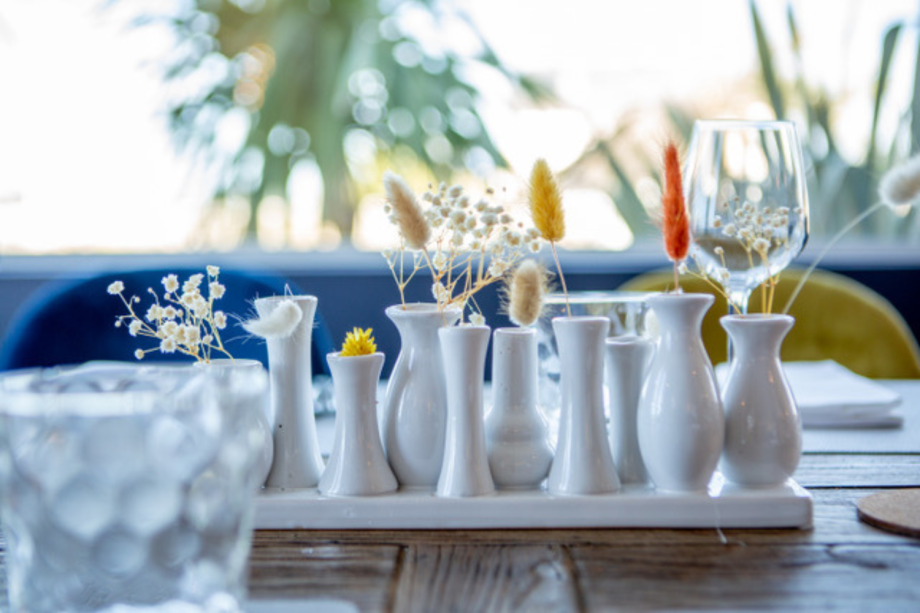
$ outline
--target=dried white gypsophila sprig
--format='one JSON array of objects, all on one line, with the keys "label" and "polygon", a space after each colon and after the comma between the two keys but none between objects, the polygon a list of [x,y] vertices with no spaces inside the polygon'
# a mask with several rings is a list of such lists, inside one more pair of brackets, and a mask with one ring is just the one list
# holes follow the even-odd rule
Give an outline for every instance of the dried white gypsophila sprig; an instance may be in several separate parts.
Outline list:
[{"label": "dried white gypsophila sprig", "polygon": [[135,357],[140,360],[152,352],[172,353],[179,352],[203,362],[210,362],[213,351],[233,359],[222,343],[220,331],[226,328],[227,318],[223,311],[213,309],[214,301],[225,296],[226,288],[219,281],[219,268],[215,266],[206,266],[208,296],[202,294],[201,287],[205,279],[204,274],[192,274],[181,286],[177,275],[169,274],[161,279],[164,290],[162,301],[153,287],[147,289],[154,299],[143,318],[136,314],[134,306],[142,302],[138,296],[124,297],[124,282],[117,279],[106,288],[109,294],[119,296],[129,313],[116,317],[115,327],[127,326],[130,336],[151,338],[160,341],[156,347],[135,350]]},{"label": "dried white gypsophila sprig", "polygon": [[266,339],[273,338],[286,338],[292,335],[303,316],[302,310],[292,299],[284,299],[266,316],[248,320],[242,323],[243,328],[249,333]]},{"label": "dried white gypsophila sprig", "polygon": [[[515,221],[503,206],[490,204],[488,197],[494,194],[490,188],[482,198],[475,199],[464,193],[464,188],[458,184],[450,187],[442,182],[435,191],[431,186],[421,197],[424,208],[423,215],[431,234],[421,257],[414,257],[412,272],[407,277],[402,273],[404,247],[384,253],[402,295],[406,284],[421,267],[428,267],[432,276],[432,293],[440,309],[458,306],[464,311],[468,305],[474,310],[469,320],[484,323],[484,319],[476,307],[473,297],[481,289],[498,281],[526,254],[538,252],[542,246],[540,232],[534,228],[525,228],[523,223]],[[386,210],[391,220],[400,230],[404,246],[409,244],[392,201]]]}]

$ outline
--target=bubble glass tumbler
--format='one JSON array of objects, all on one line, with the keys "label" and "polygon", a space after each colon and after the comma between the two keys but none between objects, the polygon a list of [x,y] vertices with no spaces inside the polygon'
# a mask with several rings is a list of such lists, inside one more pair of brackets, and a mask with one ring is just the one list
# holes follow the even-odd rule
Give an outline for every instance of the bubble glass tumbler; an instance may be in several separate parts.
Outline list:
[{"label": "bubble glass tumbler", "polygon": [[[130,610],[237,611],[245,597],[246,566],[251,540],[254,497],[258,487],[257,459],[263,444],[252,428],[239,427],[248,417],[244,403],[226,401],[228,389],[205,369],[119,365],[87,366],[72,368],[16,371],[0,376],[0,506],[5,540],[10,610],[14,612]],[[235,376],[229,392],[267,389],[265,372],[252,371],[252,377]]]}]

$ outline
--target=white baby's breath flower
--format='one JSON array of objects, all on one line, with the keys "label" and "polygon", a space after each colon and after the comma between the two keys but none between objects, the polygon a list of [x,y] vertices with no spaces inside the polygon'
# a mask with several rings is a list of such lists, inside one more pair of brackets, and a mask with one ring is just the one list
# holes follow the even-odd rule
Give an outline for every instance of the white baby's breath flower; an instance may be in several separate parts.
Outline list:
[{"label": "white baby's breath flower", "polygon": [[154,304],[149,307],[145,317],[147,321],[152,322],[158,321],[163,318],[163,308],[157,304]]},{"label": "white baby's breath flower", "polygon": [[737,232],[737,228],[734,223],[730,223],[725,225],[723,229],[723,234],[726,236],[731,237],[735,236]]},{"label": "white baby's breath flower", "polygon": [[178,291],[179,287],[179,282],[176,274],[170,274],[162,278],[162,283],[166,292],[171,293]]},{"label": "white baby's breath flower", "polygon": [[227,324],[227,317],[223,311],[215,311],[213,314],[213,320],[214,326],[220,329],[224,329]]},{"label": "white baby's breath flower", "polygon": [[200,341],[200,329],[196,326],[186,325],[188,326],[183,326],[183,334],[186,344],[193,347],[198,345]]},{"label": "white baby's breath flower", "polygon": [[206,268],[208,275],[212,277],[217,277],[219,274],[220,270],[218,266],[212,265],[208,265]]},{"label": "white baby's breath flower", "polygon": [[719,246],[718,246],[714,248],[714,253],[719,256],[720,256],[724,255],[724,251],[723,247]]},{"label": "white baby's breath flower", "polygon": [[761,237],[754,240],[753,245],[753,249],[758,253],[765,256],[769,250],[770,246],[770,241],[766,239]]},{"label": "white baby's breath flower", "polygon": [[108,294],[115,295],[119,294],[124,291],[124,285],[122,281],[117,280],[108,285],[107,290]]},{"label": "white baby's breath flower", "polygon": [[485,318],[482,314],[477,312],[478,313],[473,313],[469,315],[469,321],[472,325],[477,326],[484,326],[486,322]]},{"label": "white baby's breath flower", "polygon": [[443,251],[439,251],[432,257],[432,263],[436,270],[441,271],[446,267],[448,260],[447,255]]},{"label": "white baby's breath flower", "polygon": [[145,357],[145,353],[142,349],[139,349],[135,350],[134,355],[137,360],[141,360]]},{"label": "white baby's breath flower", "polygon": [[166,319],[174,319],[179,316],[179,312],[173,305],[169,305],[163,309],[163,317]]},{"label": "white baby's breath flower", "polygon": [[488,203],[484,200],[480,200],[474,205],[474,209],[478,212],[482,213],[481,212],[485,211],[488,206]]},{"label": "white baby's breath flower", "polygon": [[533,253],[538,253],[541,249],[541,245],[539,241],[534,240],[530,242],[529,247],[530,251]]},{"label": "white baby's breath flower", "polygon": [[214,281],[209,284],[209,296],[214,299],[218,299],[222,298],[225,294],[225,286],[218,282]]},{"label": "white baby's breath flower", "polygon": [[183,285],[183,293],[191,293],[199,288],[203,279],[203,275],[199,273],[191,276],[189,278]]},{"label": "white baby's breath flower", "polygon": [[681,274],[687,274],[688,270],[688,266],[685,262],[681,262],[678,267],[678,273]]},{"label": "white baby's breath flower", "polygon": [[178,345],[175,339],[171,337],[167,337],[161,341],[160,346],[160,351],[164,353],[174,353],[177,349]]},{"label": "white baby's breath flower", "polygon": [[141,329],[143,325],[140,320],[134,319],[129,325],[129,334],[132,336],[136,336]]},{"label": "white baby's breath flower", "polygon": [[208,301],[203,298],[200,294],[197,294],[191,308],[195,316],[200,319],[206,317],[210,309]]},{"label": "white baby's breath flower", "polygon": [[170,337],[175,336],[178,332],[180,328],[179,324],[174,321],[166,321],[158,330],[166,337]]},{"label": "white baby's breath flower", "polygon": [[460,197],[463,191],[463,187],[459,185],[455,185],[449,188],[448,195],[451,198],[456,198]]}]

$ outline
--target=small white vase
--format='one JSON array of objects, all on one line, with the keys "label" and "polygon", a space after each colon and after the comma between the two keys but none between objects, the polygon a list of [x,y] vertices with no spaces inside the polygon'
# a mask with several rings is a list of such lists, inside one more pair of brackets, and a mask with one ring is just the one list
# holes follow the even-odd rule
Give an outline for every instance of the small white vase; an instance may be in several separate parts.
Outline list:
[{"label": "small white vase", "polygon": [[794,318],[784,315],[758,315],[742,316],[723,316],[720,321],[730,336],[735,352],[723,393],[726,416],[726,428],[721,470],[730,481],[750,487],[765,487],[783,484],[794,473],[801,456],[802,439],[800,415],[780,361],[780,349],[783,340],[794,324]]},{"label": "small white vase", "polygon": [[384,406],[383,431],[384,448],[391,468],[402,486],[416,488],[434,488],[437,484],[444,453],[444,446],[447,418],[447,395],[438,329],[456,322],[461,315],[458,309],[450,309],[440,312],[434,304],[417,303],[389,307],[385,312],[398,328],[401,342],[400,352],[388,382]]},{"label": "small white vase", "polygon": [[394,492],[399,485],[388,464],[381,443],[377,419],[377,385],[385,359],[383,352],[359,356],[341,357],[339,353],[330,353],[327,357],[333,380],[336,417],[333,447],[318,488],[322,494],[330,496],[368,496]]},{"label": "small white vase", "polygon": [[442,497],[467,497],[494,494],[495,488],[489,468],[484,429],[483,402],[485,360],[490,334],[489,326],[446,327],[438,331],[440,339],[447,389],[448,416],[444,455],[435,494]]},{"label": "small white vase", "polygon": [[702,318],[715,300],[710,294],[661,294],[650,298],[649,303],[658,323],[659,335],[656,348],[640,397],[637,426],[640,449],[648,473],[656,488],[665,491],[690,492],[705,492],[721,454],[724,434],[724,415],[712,367],[701,338]]},{"label": "small white vase", "polygon": [[562,400],[558,443],[546,486],[550,493],[562,495],[589,495],[616,492],[621,486],[612,457],[606,434],[603,394],[604,360],[604,344],[610,325],[608,317],[557,317],[552,320],[560,356]]},{"label": "small white vase", "polygon": [[312,296],[275,296],[257,299],[254,303],[260,318],[267,318],[282,301],[293,300],[302,311],[302,319],[290,336],[283,338],[270,338],[266,340],[268,350],[273,420],[274,460],[265,487],[280,488],[312,488],[317,486],[324,468],[317,435],[313,404],[311,348],[313,323],[318,300]]},{"label": "small white vase", "polygon": [[614,461],[621,483],[641,485],[648,484],[649,480],[639,447],[637,429],[637,412],[642,387],[653,351],[653,343],[648,339],[635,336],[623,336],[606,339],[606,366],[610,421],[608,433]]},{"label": "small white vase", "polygon": [[537,331],[532,328],[498,328],[493,334],[492,371],[492,407],[485,419],[486,443],[490,470],[496,486],[502,489],[537,489],[547,476],[553,457],[553,449],[549,439],[548,424],[537,406]]}]

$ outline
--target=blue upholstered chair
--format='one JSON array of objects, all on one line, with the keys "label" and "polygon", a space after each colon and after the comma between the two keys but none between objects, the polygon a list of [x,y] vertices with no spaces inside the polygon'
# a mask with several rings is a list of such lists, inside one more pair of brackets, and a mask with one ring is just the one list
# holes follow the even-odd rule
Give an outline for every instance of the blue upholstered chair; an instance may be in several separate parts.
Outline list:
[{"label": "blue upholstered chair", "polygon": [[[155,346],[153,339],[129,336],[126,327],[114,327],[116,317],[127,313],[119,297],[107,294],[107,286],[117,278],[125,283],[125,296],[137,295],[142,300],[136,313],[143,317],[152,299],[146,288],[153,288],[162,298],[163,290],[161,279],[169,273],[178,274],[180,282],[204,269],[179,268],[105,272],[76,280],[50,282],[35,292],[19,309],[11,322],[0,347],[0,370],[81,363],[92,360],[116,360],[133,361],[135,349]],[[258,359],[267,366],[267,352],[263,340],[249,336],[239,324],[240,320],[256,316],[252,301],[256,298],[284,294],[286,285],[285,279],[273,275],[222,269],[218,280],[228,289],[215,306],[227,314],[229,322],[222,336],[225,345],[234,358]],[[331,336],[319,312],[316,313],[313,335],[312,358],[313,374],[329,374],[324,357],[334,349]],[[149,360],[189,362],[191,358],[177,353],[167,354],[149,354]],[[297,287],[291,287],[290,292],[299,293]]]}]

